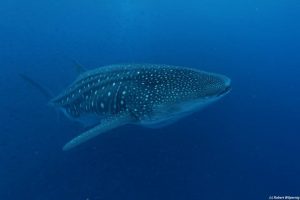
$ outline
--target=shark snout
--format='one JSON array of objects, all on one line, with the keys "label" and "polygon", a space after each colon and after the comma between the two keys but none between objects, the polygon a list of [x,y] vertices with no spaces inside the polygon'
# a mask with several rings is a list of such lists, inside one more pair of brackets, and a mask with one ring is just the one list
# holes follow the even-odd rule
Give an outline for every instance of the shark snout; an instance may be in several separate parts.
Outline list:
[{"label": "shark snout", "polygon": [[222,76],[222,77],[224,84],[224,85],[222,89],[218,94],[217,96],[222,96],[226,94],[230,91],[232,87],[231,86],[231,79],[225,76]]}]

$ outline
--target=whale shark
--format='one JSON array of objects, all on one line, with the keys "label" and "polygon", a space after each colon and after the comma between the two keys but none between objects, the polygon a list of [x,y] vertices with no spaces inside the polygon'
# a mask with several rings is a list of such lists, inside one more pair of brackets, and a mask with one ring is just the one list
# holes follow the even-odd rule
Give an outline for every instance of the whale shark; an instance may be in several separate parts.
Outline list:
[{"label": "whale shark", "polygon": [[86,118],[93,124],[92,128],[80,134],[64,145],[63,150],[67,151],[101,134],[113,129],[129,124],[133,124],[155,128],[165,126],[173,123],[182,118],[200,110],[210,104],[225,96],[231,89],[231,81],[227,76],[215,73],[207,72],[192,68],[158,64],[120,64],[105,66],[90,70],[78,70],[82,72],[77,79],[60,94],[50,100],[49,104],[62,110],[70,119],[84,122]]}]

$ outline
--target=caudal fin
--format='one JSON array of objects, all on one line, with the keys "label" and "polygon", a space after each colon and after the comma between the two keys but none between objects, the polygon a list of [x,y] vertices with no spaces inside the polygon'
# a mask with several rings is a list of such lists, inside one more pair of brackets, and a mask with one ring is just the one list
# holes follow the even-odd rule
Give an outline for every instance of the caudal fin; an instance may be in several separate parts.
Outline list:
[{"label": "caudal fin", "polygon": [[51,92],[46,88],[44,87],[39,83],[26,75],[22,74],[19,74],[19,75],[24,81],[28,83],[39,91],[40,91],[42,95],[49,99],[51,99],[53,96]]}]

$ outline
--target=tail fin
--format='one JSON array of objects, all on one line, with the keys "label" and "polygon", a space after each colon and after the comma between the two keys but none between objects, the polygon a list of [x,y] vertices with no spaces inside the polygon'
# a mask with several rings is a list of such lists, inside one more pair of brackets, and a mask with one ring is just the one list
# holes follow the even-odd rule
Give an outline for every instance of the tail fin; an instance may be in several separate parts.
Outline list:
[{"label": "tail fin", "polygon": [[25,81],[35,88],[43,94],[46,98],[51,99],[53,96],[51,92],[36,81],[26,75],[22,74],[19,74],[20,77]]},{"label": "tail fin", "polygon": [[[51,99],[53,98],[53,96],[52,92],[48,91],[50,90],[46,88],[36,81],[34,80],[30,77],[24,74],[19,74],[20,77],[32,86],[41,92],[46,98]],[[79,75],[87,71],[87,69],[76,60],[74,59],[72,59],[74,64],[74,67],[76,71]]]},{"label": "tail fin", "polygon": [[[49,100],[53,98],[53,95],[51,91],[43,86],[39,83],[26,75],[22,74],[19,74],[19,75],[24,81],[28,83],[39,91],[40,91],[43,96],[47,98],[47,100]],[[58,119],[55,119],[59,122],[61,117],[59,116],[61,115],[59,111],[59,110],[56,109],[56,118]]]}]

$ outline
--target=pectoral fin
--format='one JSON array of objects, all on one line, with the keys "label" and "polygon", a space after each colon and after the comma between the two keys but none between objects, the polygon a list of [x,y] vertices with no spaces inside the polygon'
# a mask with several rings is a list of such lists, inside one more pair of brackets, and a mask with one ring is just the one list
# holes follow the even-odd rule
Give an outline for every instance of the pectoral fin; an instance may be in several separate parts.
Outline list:
[{"label": "pectoral fin", "polygon": [[65,144],[63,148],[64,151],[67,151],[91,139],[103,133],[118,127],[129,123],[130,122],[130,118],[127,116],[117,116],[113,118],[103,119],[100,124],[89,130],[72,139],[72,140]]}]

